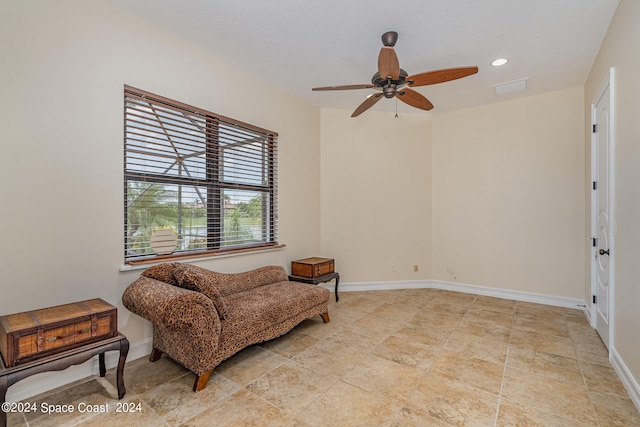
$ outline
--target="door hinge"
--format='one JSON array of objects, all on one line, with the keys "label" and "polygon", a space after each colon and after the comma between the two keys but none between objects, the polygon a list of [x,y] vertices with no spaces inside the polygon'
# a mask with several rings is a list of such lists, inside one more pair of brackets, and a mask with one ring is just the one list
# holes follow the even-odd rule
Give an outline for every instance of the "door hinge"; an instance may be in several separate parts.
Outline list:
[{"label": "door hinge", "polygon": [[597,190],[597,181],[593,181],[592,186],[593,190]]},{"label": "door hinge", "polygon": [[597,238],[593,237],[595,238],[592,238],[592,243],[593,247],[597,247]]},{"label": "door hinge", "polygon": [[597,304],[597,297],[598,296],[594,295],[593,294],[592,299],[593,304]]},{"label": "door hinge", "polygon": [[597,133],[598,129],[598,125],[597,124],[593,124],[592,127],[592,131],[593,133]]}]

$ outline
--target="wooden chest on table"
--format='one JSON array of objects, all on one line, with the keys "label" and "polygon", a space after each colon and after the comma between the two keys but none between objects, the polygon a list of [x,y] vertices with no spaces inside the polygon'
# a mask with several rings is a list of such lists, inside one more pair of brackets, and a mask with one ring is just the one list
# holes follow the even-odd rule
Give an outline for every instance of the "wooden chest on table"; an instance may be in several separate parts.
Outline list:
[{"label": "wooden chest on table", "polygon": [[309,278],[315,278],[334,273],[334,259],[316,257],[312,257],[293,261],[291,267],[292,271],[292,275]]},{"label": "wooden chest on table", "polygon": [[6,368],[11,367],[87,344],[108,338],[117,336],[117,308],[99,298],[84,301],[26,312],[0,316],[0,351]]}]

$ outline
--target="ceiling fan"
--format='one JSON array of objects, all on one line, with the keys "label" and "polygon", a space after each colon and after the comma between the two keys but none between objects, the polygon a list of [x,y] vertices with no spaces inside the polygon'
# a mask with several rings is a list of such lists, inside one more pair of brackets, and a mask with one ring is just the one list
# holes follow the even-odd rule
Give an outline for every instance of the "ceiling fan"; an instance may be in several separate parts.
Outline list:
[{"label": "ceiling fan", "polygon": [[369,95],[366,99],[350,116],[355,118],[370,108],[383,97],[388,98],[396,97],[407,104],[423,110],[431,110],[434,106],[425,96],[409,88],[446,82],[468,76],[478,72],[478,66],[443,69],[425,72],[408,76],[407,72],[400,68],[398,59],[394,49],[398,36],[397,32],[392,31],[382,34],[382,40],[383,45],[378,57],[378,70],[373,76],[370,84],[363,84],[321,87],[312,88],[313,91],[347,90],[358,89],[368,89],[372,88],[381,91]]}]

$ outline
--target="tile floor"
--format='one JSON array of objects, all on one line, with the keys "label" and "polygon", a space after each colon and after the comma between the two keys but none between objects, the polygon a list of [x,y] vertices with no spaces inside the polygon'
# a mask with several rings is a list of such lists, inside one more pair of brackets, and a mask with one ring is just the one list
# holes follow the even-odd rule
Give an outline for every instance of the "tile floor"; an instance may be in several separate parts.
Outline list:
[{"label": "tile floor", "polygon": [[114,371],[109,371],[106,378],[90,378],[34,398],[37,403],[109,405],[110,414],[10,414],[8,426],[296,426],[603,426],[640,426],[640,416],[607,359],[607,353],[597,334],[590,328],[582,311],[431,289],[387,291],[343,292],[340,303],[330,302],[331,323],[323,324],[319,316],[306,321],[282,338],[248,348],[221,364],[212,376],[206,389],[196,394],[190,390],[195,376],[165,357],[152,364],[145,358],[129,362],[124,370],[127,392],[124,402],[131,405],[132,414],[115,413]]}]

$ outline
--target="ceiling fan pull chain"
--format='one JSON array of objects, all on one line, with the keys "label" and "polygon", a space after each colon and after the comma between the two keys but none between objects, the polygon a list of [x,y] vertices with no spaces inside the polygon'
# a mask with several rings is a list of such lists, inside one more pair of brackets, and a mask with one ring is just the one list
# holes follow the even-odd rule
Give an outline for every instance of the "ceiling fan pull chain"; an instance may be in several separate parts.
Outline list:
[{"label": "ceiling fan pull chain", "polygon": [[395,118],[398,118],[397,107],[398,105],[397,98],[395,98],[396,104],[395,108],[396,110],[395,114]]}]

